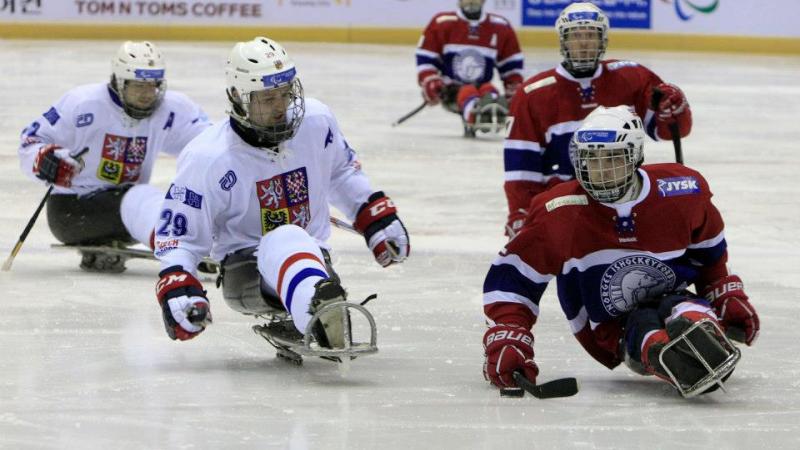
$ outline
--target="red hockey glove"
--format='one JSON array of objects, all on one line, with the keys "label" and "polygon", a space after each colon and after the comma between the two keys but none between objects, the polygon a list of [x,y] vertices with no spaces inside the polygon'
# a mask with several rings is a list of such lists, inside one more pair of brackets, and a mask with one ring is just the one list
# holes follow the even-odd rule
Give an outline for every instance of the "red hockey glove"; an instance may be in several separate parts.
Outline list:
[{"label": "red hockey glove", "polygon": [[497,387],[513,387],[517,386],[513,378],[514,371],[522,371],[529,380],[534,383],[539,372],[537,365],[533,360],[534,355],[533,344],[533,337],[529,330],[516,325],[497,324],[485,332],[483,340],[485,352],[484,377]]},{"label": "red hockey glove", "polygon": [[162,308],[162,314],[167,334],[174,340],[190,340],[204,330],[206,326],[212,322],[209,303],[201,284],[194,276],[183,270],[181,266],[172,266],[159,273],[160,279],[156,286],[156,293],[158,301]]},{"label": "red hockey glove", "polygon": [[730,338],[751,346],[757,338],[760,328],[760,323],[758,315],[743,290],[743,284],[740,278],[734,274],[713,282],[704,293],[705,298],[710,301],[713,306],[722,326]]},{"label": "red hockey glove", "polygon": [[394,204],[381,190],[372,194],[367,201],[359,209],[354,226],[357,230],[363,234],[369,247],[378,263],[384,267],[404,261],[410,253],[410,241],[407,231],[397,215],[397,211]]},{"label": "red hockey glove", "polygon": [[527,213],[525,209],[519,208],[518,210],[510,214],[509,214],[507,223],[505,229],[505,235],[511,240],[518,234],[521,229],[526,217]]},{"label": "red hockey glove", "polygon": [[682,91],[675,85],[667,83],[663,83],[655,87],[662,93],[662,97],[658,105],[656,113],[658,122],[668,124],[676,122],[678,117],[688,108],[688,101]]},{"label": "red hockey glove", "polygon": [[70,156],[70,151],[54,144],[47,144],[41,147],[34,161],[33,168],[33,172],[36,177],[53,184],[64,187],[70,187],[72,180],[83,168],[83,162]]},{"label": "red hockey glove", "polygon": [[441,94],[444,84],[439,75],[430,75],[424,79],[421,83],[423,97],[429,105],[437,105],[441,100]]}]

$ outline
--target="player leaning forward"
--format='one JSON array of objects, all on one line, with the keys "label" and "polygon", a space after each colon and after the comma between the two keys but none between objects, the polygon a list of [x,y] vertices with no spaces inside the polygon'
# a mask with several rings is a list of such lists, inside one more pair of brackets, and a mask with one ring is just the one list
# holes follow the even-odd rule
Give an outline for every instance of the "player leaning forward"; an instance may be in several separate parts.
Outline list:
[{"label": "player leaning forward", "polygon": [[[138,185],[146,190],[156,190],[147,185],[159,151],[177,155],[189,141],[209,126],[208,120],[200,107],[183,94],[167,89],[164,59],[160,50],[152,43],[127,41],[120,46],[112,61],[112,74],[110,82],[80,86],[71,90],[23,131],[18,152],[22,171],[30,177],[55,185],[47,204],[47,216],[50,230],[57,239],[66,245],[107,245],[113,242],[130,243],[134,239],[149,244],[153,223],[140,217],[138,199],[130,199],[128,195],[131,186]],[[117,254],[83,252],[81,268],[85,270],[119,272],[124,270],[124,259]],[[85,155],[77,156],[83,148],[89,148]],[[141,230],[132,237],[128,230]]]},{"label": "player leaning forward", "polygon": [[612,370],[624,360],[637,373],[655,375],[670,382],[686,397],[716,389],[731,374],[740,354],[721,330],[733,339],[752,345],[759,331],[759,318],[743,290],[741,279],[726,270],[727,252],[721,215],[711,202],[710,188],[700,173],[675,163],[642,166],[644,133],[642,121],[624,106],[598,107],[573,135],[569,154],[578,179],[560,184],[533,199],[526,224],[492,264],[484,283],[484,310],[492,325],[483,338],[486,352],[485,377],[499,387],[514,385],[513,371],[521,371],[533,380],[539,372],[534,357],[532,329],[539,312],[539,301],[550,279],[556,278],[560,304],[579,343],[598,361]]},{"label": "player leaning forward", "polygon": [[[327,304],[345,301],[345,294],[328,258],[326,239],[330,236],[329,203],[355,221],[354,227],[363,233],[377,261],[384,266],[404,261],[409,251],[409,238],[391,200],[380,191],[374,192],[327,105],[311,98],[305,99],[293,61],[279,43],[263,37],[236,44],[230,54],[226,70],[230,120],[211,127],[189,144],[179,159],[177,175],[163,203],[161,222],[156,228],[156,255],[163,265],[156,291],[168,333],[172,339],[188,340],[203,331],[210,318],[208,299],[193,272],[200,258],[209,254],[222,262],[224,298],[230,307],[245,314],[285,317],[286,310],[291,316],[295,330],[288,321],[272,324],[300,339],[314,313]],[[319,346],[336,349],[346,346],[342,321],[347,308],[333,308],[313,324],[313,335]],[[259,329],[267,336],[279,332],[266,326]]]}]

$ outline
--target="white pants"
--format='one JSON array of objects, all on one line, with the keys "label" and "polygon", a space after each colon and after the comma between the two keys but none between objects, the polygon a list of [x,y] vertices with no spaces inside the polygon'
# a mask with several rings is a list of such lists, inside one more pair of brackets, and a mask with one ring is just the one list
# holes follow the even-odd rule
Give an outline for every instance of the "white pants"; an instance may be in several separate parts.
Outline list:
[{"label": "white pants", "polygon": [[135,186],[128,190],[123,199],[120,206],[120,213],[122,221],[128,231],[133,238],[151,248],[151,237],[157,224],[162,205],[165,195],[163,191],[151,185],[145,184]]},{"label": "white pants", "polygon": [[285,308],[291,313],[295,326],[300,332],[304,331],[312,315],[309,312],[310,303],[315,291],[314,286],[320,280],[329,278],[323,256],[318,244],[304,229],[295,225],[283,225],[271,231],[261,238],[256,254],[258,269],[264,281],[277,292]]}]

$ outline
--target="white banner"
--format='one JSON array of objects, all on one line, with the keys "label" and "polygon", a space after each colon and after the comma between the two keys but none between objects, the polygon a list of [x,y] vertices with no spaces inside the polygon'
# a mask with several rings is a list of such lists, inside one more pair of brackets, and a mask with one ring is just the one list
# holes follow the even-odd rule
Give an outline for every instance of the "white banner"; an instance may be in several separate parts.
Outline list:
[{"label": "white banner", "polygon": [[[441,11],[451,11],[457,8],[458,0],[0,0],[0,22],[31,23],[85,23],[102,25],[125,24],[143,24],[300,27],[307,26],[377,28],[423,28],[434,14]],[[637,14],[642,20],[635,31],[703,35],[736,35],[741,36],[800,37],[800,29],[795,18],[800,16],[800,0],[591,0],[614,13],[612,27],[617,13],[628,8],[637,8]],[[485,10],[507,17],[516,28],[537,30],[552,29],[552,13],[570,0],[486,0]],[[535,22],[536,17],[548,18]],[[523,23],[538,25],[523,27]]]}]

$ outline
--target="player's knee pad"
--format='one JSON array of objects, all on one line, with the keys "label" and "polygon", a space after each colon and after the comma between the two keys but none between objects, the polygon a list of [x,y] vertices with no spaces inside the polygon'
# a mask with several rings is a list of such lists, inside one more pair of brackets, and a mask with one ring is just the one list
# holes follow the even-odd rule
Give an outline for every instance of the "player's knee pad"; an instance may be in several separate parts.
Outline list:
[{"label": "player's knee pad", "polygon": [[256,248],[251,248],[238,251],[227,255],[222,262],[220,280],[223,292],[223,297],[229,307],[240,313],[257,315],[264,314],[271,314],[284,311],[283,306],[277,294],[267,285],[263,282],[257,266],[257,259],[255,255]]},{"label": "player's knee pad", "polygon": [[126,192],[122,199],[120,207],[120,213],[121,219],[125,227],[132,237],[139,242],[149,245],[151,235],[158,222],[164,197],[164,192],[154,186],[146,184],[141,184],[133,187]]}]

